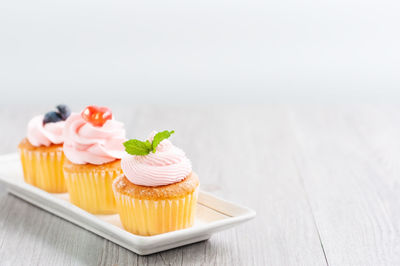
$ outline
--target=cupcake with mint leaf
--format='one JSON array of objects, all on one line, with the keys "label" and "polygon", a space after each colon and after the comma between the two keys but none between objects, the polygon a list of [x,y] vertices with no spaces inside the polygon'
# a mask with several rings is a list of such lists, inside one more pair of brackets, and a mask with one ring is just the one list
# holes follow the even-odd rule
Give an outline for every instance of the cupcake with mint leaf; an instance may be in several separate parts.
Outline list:
[{"label": "cupcake with mint leaf", "polygon": [[168,139],[174,131],[152,132],[146,142],[134,139],[124,142],[125,149],[128,154],[122,158],[121,163],[123,174],[113,182],[113,189],[121,221],[125,229],[134,234],[146,236],[154,235],[187,228],[193,225],[199,185],[198,176],[193,172],[191,163],[183,151],[172,144]]},{"label": "cupcake with mint leaf", "polygon": [[64,140],[63,131],[65,124],[65,120],[69,117],[71,112],[68,106],[64,105],[58,105],[55,111],[51,111],[43,115],[37,115],[30,120],[27,127],[27,136],[18,145],[23,172],[25,182],[51,193],[62,193],[67,191],[63,173],[64,154],[62,148]]}]

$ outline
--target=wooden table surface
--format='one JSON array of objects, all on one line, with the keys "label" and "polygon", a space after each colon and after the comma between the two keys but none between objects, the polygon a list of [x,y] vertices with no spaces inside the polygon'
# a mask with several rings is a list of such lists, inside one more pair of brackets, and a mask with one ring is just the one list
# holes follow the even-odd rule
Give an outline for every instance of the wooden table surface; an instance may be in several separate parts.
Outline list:
[{"label": "wooden table surface", "polygon": [[[128,137],[143,138],[152,130],[174,129],[176,133],[172,139],[175,144],[185,150],[201,180],[202,189],[257,210],[257,216],[254,220],[226,231],[213,235],[210,240],[147,256],[140,256],[7,193],[4,187],[0,187],[0,265],[289,265],[400,265],[400,106],[291,106],[277,105],[255,106],[188,106],[113,106],[115,117],[125,123],[128,131]],[[27,123],[32,115],[47,111],[53,106],[1,106],[0,111],[0,153],[15,152],[18,142],[24,137]],[[83,106],[76,106],[78,111]]]}]

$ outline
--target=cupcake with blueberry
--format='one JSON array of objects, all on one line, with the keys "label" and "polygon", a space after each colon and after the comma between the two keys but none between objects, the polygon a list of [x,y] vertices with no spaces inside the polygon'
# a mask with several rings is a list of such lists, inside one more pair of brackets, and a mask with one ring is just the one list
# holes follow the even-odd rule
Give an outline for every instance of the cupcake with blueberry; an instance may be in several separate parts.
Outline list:
[{"label": "cupcake with blueberry", "polygon": [[64,164],[64,174],[71,202],[77,206],[89,212],[96,214],[107,214],[116,213],[116,205],[112,190],[112,182],[117,176],[121,174],[120,160],[124,153],[124,148],[123,143],[126,139],[124,126],[121,122],[114,120],[111,110],[106,107],[88,106],[80,113],[74,113],[67,119],[64,130],[64,135],[65,139],[63,149],[67,159]]},{"label": "cupcake with blueberry", "polygon": [[183,151],[172,144],[168,139],[174,131],[164,131],[159,133],[153,132],[146,142],[134,139],[124,143],[127,155],[122,158],[121,163],[123,174],[114,181],[113,188],[121,221],[125,229],[134,234],[146,236],[164,233],[189,227],[193,225],[198,192],[199,182],[197,175],[192,170],[191,163]]},{"label": "cupcake with blueberry", "polygon": [[70,109],[65,105],[59,105],[55,108],[58,110],[49,112],[44,115],[39,115],[34,117],[29,121],[27,129],[27,136],[19,143],[18,147],[23,170],[24,178],[25,182],[51,193],[61,193],[66,192],[67,188],[64,180],[63,169],[64,156],[62,146],[64,141],[63,134],[63,130],[65,125],[65,121],[70,115]]}]

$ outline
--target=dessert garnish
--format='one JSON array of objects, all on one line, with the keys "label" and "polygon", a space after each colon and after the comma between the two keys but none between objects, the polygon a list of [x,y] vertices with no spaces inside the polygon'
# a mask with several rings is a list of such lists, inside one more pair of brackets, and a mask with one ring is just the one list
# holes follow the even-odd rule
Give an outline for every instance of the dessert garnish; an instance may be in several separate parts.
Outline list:
[{"label": "dessert garnish", "polygon": [[81,115],[84,120],[92,125],[96,127],[100,127],[103,126],[106,121],[112,119],[112,114],[111,110],[107,107],[92,106],[88,106],[82,111]]},{"label": "dessert garnish", "polygon": [[70,108],[67,105],[61,104],[57,106],[56,107],[63,121],[64,120],[65,120],[70,116],[71,112]]},{"label": "dessert garnish", "polygon": [[171,131],[166,130],[164,131],[156,133],[151,143],[149,140],[143,141],[138,140],[136,139],[132,139],[127,141],[123,143],[125,147],[125,151],[129,154],[134,155],[148,155],[151,151],[155,154],[157,146],[160,144],[161,140],[162,141],[169,138],[174,132],[173,130]]},{"label": "dessert garnish", "polygon": [[47,124],[48,123],[55,123],[60,121],[64,121],[69,117],[71,113],[70,108],[66,105],[61,104],[56,106],[57,111],[53,111],[47,112],[44,116],[43,121],[43,125]]}]

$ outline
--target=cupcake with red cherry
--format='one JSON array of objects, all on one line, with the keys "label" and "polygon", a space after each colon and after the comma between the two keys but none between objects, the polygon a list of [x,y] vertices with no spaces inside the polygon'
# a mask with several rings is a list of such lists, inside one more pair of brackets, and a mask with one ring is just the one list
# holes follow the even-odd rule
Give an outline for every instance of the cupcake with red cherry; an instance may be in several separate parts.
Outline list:
[{"label": "cupcake with red cherry", "polygon": [[66,182],[71,202],[77,206],[89,212],[96,214],[107,214],[116,213],[116,205],[112,189],[112,182],[121,172],[120,160],[124,154],[124,148],[123,143],[126,139],[124,125],[123,123],[115,120],[110,109],[106,107],[88,106],[80,113],[73,113],[66,121],[64,129],[64,143],[63,148],[66,159],[63,169]]},{"label": "cupcake with red cherry", "polygon": [[64,141],[63,134],[63,129],[65,125],[65,121],[71,113],[69,107],[65,105],[58,105],[55,111],[51,111],[43,115],[34,116],[29,122],[27,128],[27,136],[18,145],[23,172],[25,182],[51,193],[63,193],[67,190],[66,185],[64,180],[63,169],[64,156],[62,146]]}]

